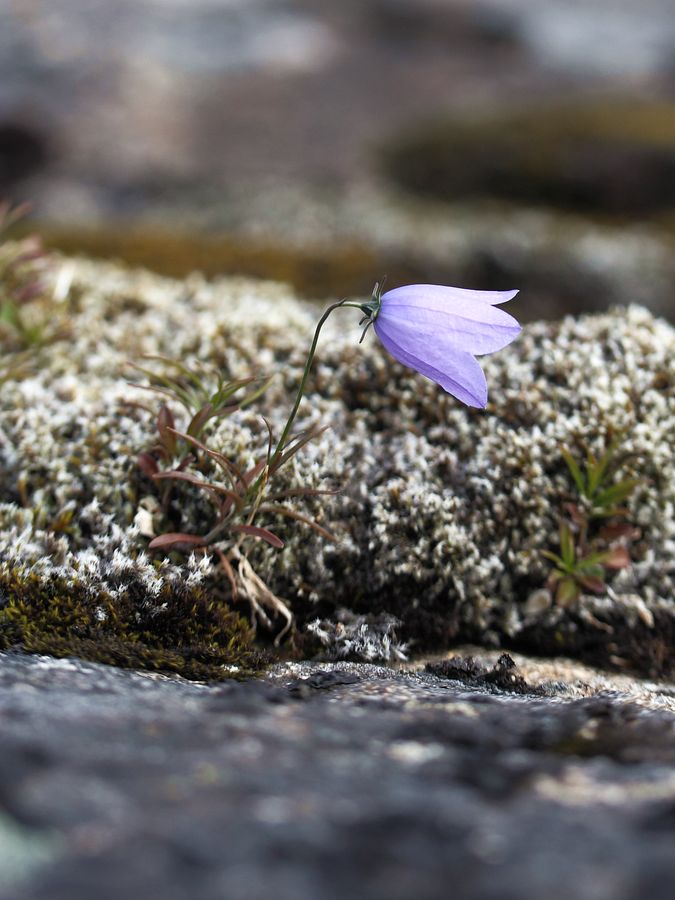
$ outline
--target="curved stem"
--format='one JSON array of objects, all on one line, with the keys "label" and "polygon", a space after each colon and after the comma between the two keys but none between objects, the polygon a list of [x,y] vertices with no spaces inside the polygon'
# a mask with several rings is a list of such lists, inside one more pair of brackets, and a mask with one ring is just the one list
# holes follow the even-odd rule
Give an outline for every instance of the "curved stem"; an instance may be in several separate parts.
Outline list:
[{"label": "curved stem", "polygon": [[[366,312],[367,304],[350,301],[346,298],[333,304],[326,309],[317,324],[295,400],[287,421],[274,451],[271,455],[265,468],[247,492],[256,497],[250,514],[247,520],[248,524],[252,523],[262,500],[261,488],[271,469],[280,456],[289,437],[292,426],[297,414],[317,347],[320,332],[328,317],[335,309],[343,307],[354,307]],[[204,545],[210,544],[217,539],[228,527],[228,521],[221,521],[212,528],[204,538]]]},{"label": "curved stem", "polygon": [[274,451],[269,461],[269,468],[278,459],[287,441],[294,421],[296,417],[305,388],[307,380],[315,354],[320,332],[328,317],[335,309],[346,306],[351,306],[361,309],[362,305],[344,299],[327,307],[317,324],[295,400],[288,419]]}]

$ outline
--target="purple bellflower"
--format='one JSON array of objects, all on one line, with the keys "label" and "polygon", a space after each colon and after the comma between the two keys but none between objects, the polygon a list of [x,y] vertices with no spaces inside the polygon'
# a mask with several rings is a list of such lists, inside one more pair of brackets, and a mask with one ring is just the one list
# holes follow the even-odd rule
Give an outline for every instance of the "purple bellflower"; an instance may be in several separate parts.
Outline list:
[{"label": "purple bellflower", "polygon": [[508,345],[522,331],[519,322],[496,306],[513,298],[519,291],[498,292],[469,290],[443,286],[420,284],[399,287],[382,294],[376,284],[371,300],[361,306],[367,328],[372,324],[378,337],[389,353],[402,363],[434,381],[459,400],[471,407],[485,408],[487,401],[487,385],[484,373],[475,356],[494,352]]},{"label": "purple bellflower", "polygon": [[399,361],[434,381],[459,400],[472,407],[485,408],[487,404],[487,386],[485,376],[475,356],[494,352],[508,345],[521,331],[520,325],[513,317],[495,307],[513,298],[519,291],[495,292],[469,290],[436,285],[408,285],[382,293],[380,285],[376,283],[371,299],[365,302],[343,299],[328,307],[318,322],[292,409],[267,466],[273,466],[289,444],[305,435],[292,437],[291,431],[303,396],[322,327],[333,311],[343,307],[358,308],[363,314],[360,324],[365,326],[361,340],[371,325],[387,350]]}]

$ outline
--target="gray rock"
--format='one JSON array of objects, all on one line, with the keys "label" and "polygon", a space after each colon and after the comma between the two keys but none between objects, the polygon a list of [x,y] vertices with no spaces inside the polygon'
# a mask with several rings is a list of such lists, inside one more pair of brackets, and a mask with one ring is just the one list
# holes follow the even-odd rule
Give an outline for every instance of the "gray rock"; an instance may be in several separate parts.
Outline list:
[{"label": "gray rock", "polygon": [[6,859],[0,871],[1,900],[81,900],[129,897],[204,898],[307,900],[322,898],[446,898],[450,886],[462,898],[637,900],[670,898],[675,880],[675,715],[614,690],[580,698],[574,685],[538,684],[549,696],[518,695],[417,672],[403,673],[364,664],[280,665],[267,680],[214,687],[72,661],[5,654],[0,659],[0,797],[8,826],[50,846],[19,874]]}]

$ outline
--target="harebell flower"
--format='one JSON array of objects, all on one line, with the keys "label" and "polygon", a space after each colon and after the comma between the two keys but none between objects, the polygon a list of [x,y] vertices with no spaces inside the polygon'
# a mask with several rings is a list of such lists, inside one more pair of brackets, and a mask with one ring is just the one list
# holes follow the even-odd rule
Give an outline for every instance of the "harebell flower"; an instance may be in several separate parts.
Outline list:
[{"label": "harebell flower", "polygon": [[371,324],[380,340],[389,353],[402,363],[434,381],[456,398],[471,407],[485,408],[487,404],[487,383],[482,369],[475,357],[497,351],[512,342],[522,329],[514,318],[497,307],[515,297],[518,291],[477,291],[437,285],[422,284],[402,286],[383,293],[377,283],[370,299],[364,302],[342,300],[330,306],[319,319],[294,405],[273,456],[278,458],[286,444],[303,395],[322,326],[335,308],[354,307],[364,313],[360,323],[365,325],[361,341]]}]

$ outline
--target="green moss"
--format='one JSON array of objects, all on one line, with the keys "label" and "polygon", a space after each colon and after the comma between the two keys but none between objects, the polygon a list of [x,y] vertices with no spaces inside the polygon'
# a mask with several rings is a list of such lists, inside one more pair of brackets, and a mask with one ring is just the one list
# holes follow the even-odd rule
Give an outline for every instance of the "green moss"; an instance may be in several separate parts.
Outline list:
[{"label": "green moss", "polygon": [[186,589],[179,595],[169,589],[150,599],[140,595],[140,588],[128,588],[115,597],[101,590],[95,592],[80,582],[71,583],[59,577],[46,581],[34,573],[16,569],[0,573],[0,649],[21,649],[30,653],[43,653],[59,657],[72,656],[127,668],[135,668],[179,674],[188,679],[209,681],[251,676],[265,667],[265,657],[252,644],[253,633],[246,622],[221,602],[209,597],[201,587]]},{"label": "green moss", "polygon": [[384,166],[397,182],[424,195],[451,200],[473,197],[504,200],[603,216],[658,215],[667,218],[675,213],[675,104],[619,98],[603,98],[598,101],[570,101],[501,114],[488,118],[458,118],[422,126],[384,151]]}]

